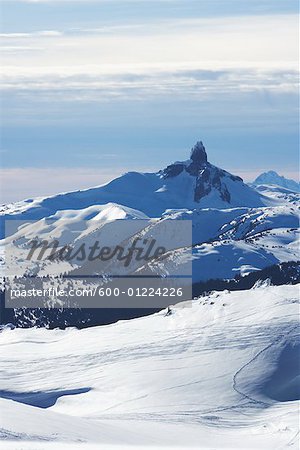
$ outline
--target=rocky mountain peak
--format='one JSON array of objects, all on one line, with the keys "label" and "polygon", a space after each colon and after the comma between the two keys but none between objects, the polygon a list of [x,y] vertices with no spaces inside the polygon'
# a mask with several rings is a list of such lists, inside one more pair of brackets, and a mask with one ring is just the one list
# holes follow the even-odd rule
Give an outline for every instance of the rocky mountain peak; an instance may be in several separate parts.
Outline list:
[{"label": "rocky mountain peak", "polygon": [[192,148],[191,153],[190,159],[195,163],[198,165],[201,165],[207,163],[207,155],[206,150],[204,146],[202,141],[198,141],[194,147]]},{"label": "rocky mountain peak", "polygon": [[175,178],[183,174],[187,174],[195,178],[194,197],[194,201],[198,203],[203,198],[209,195],[212,191],[217,192],[222,201],[230,204],[231,200],[231,196],[230,191],[227,185],[228,181],[243,183],[242,179],[212,165],[208,161],[206,150],[202,141],[198,141],[191,151],[190,159],[188,161],[178,162],[172,164],[168,166],[163,170],[159,172],[160,176],[165,179]]}]

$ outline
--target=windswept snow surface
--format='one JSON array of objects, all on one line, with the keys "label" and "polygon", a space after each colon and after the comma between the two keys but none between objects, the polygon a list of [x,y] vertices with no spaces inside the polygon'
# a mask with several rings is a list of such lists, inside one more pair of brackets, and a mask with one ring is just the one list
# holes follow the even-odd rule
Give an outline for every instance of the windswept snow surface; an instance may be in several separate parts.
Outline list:
[{"label": "windswept snow surface", "polygon": [[276,287],[264,285],[250,291],[213,293],[209,296],[172,307],[170,315],[163,311],[152,316],[84,330],[4,329],[0,335],[1,354],[0,433],[3,449],[73,449],[146,448],[183,448],[194,447],[200,449],[298,449],[299,349],[298,305],[299,286],[284,286]]}]

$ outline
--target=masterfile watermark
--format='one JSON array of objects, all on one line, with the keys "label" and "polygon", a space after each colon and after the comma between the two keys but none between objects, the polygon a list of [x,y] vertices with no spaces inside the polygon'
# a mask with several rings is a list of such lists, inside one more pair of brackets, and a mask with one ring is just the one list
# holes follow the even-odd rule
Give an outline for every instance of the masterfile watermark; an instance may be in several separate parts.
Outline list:
[{"label": "masterfile watermark", "polygon": [[58,220],[43,219],[39,221],[20,221],[8,220],[5,224],[5,262],[4,273],[5,307],[13,308],[163,308],[169,305],[192,298],[192,225],[190,220],[141,219],[104,221],[98,220]]},{"label": "masterfile watermark", "polygon": [[61,247],[59,240],[50,241],[44,240],[43,241],[35,240],[29,242],[30,249],[26,258],[29,262],[35,256],[37,260],[42,260],[49,250],[52,250],[46,259],[56,261],[82,262],[87,261],[93,262],[98,260],[106,262],[115,259],[124,264],[124,267],[129,267],[133,259],[146,262],[163,257],[167,251],[166,247],[158,246],[155,239],[147,239],[135,238],[129,248],[122,247],[120,244],[113,247],[101,246],[100,242],[96,241],[91,245],[87,245],[83,242],[78,248],[67,245]]}]

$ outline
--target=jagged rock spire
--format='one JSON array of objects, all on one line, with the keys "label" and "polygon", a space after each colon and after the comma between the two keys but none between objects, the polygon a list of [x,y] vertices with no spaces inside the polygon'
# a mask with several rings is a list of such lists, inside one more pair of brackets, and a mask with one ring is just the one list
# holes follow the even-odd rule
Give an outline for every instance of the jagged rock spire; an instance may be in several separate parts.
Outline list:
[{"label": "jagged rock spire", "polygon": [[191,151],[191,155],[190,158],[194,163],[201,164],[207,163],[207,155],[206,150],[204,146],[202,141],[198,141]]}]

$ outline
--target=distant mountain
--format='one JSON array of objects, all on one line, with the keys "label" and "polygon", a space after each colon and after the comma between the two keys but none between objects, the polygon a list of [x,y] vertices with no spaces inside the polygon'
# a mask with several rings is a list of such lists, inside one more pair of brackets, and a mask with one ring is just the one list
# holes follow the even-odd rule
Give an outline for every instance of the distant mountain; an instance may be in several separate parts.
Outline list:
[{"label": "distant mountain", "polygon": [[297,182],[291,179],[288,179],[283,176],[280,176],[277,172],[273,171],[269,171],[263,173],[257,177],[253,183],[255,185],[275,185],[280,186],[292,191],[296,192],[300,192],[300,183]]},{"label": "distant mountain", "polygon": [[149,173],[129,172],[112,181],[105,185],[85,190],[61,194],[45,198],[31,199],[5,206],[0,212],[7,216],[13,215],[15,219],[29,219],[36,220],[56,213],[61,210],[76,210],[86,208],[93,205],[105,204],[110,202],[138,210],[146,214],[150,217],[158,217],[167,209],[179,209],[184,208],[191,209],[208,208],[259,207],[274,204],[274,200],[270,199],[244,183],[242,179],[227,172],[209,163],[203,142],[197,142],[193,148],[189,159],[181,162],[176,162],[155,173]]}]

